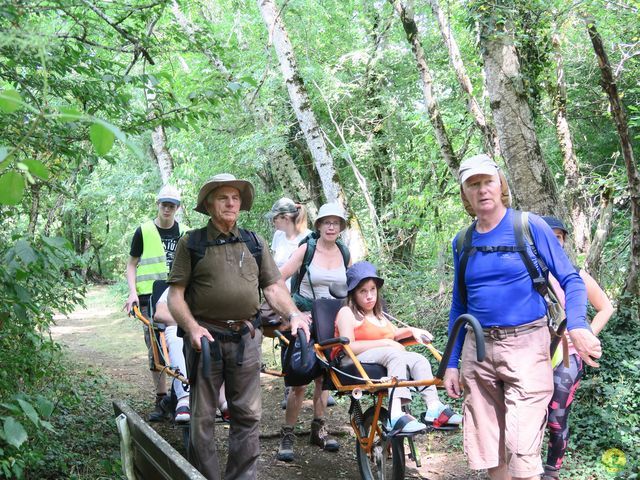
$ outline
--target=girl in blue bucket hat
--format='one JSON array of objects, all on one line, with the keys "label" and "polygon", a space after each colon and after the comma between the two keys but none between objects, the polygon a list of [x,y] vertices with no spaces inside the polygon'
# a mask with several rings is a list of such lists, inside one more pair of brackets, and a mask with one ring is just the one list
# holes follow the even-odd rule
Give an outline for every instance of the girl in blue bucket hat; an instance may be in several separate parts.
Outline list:
[{"label": "girl in blue bucket hat", "polygon": [[[408,351],[397,341],[412,336],[419,341],[424,338],[430,342],[433,336],[425,329],[411,328],[399,328],[391,323],[382,309],[382,298],[379,292],[384,283],[384,279],[378,276],[376,267],[369,262],[364,261],[353,264],[346,272],[348,294],[346,304],[339,312],[336,318],[336,335],[349,338],[351,348],[361,362],[382,364],[387,370],[388,376],[405,379],[409,370],[413,381],[433,379],[431,367],[427,359],[419,353]],[[430,386],[422,389],[420,393],[426,405],[425,421],[437,427],[459,425],[462,421],[461,415],[455,413],[440,401],[435,386]],[[390,414],[390,428],[393,429],[397,421],[403,417],[402,405],[411,403],[411,392],[407,387],[395,389]],[[401,431],[407,433],[419,432],[426,429],[426,425],[411,417]],[[350,361],[346,357],[343,362]]]}]

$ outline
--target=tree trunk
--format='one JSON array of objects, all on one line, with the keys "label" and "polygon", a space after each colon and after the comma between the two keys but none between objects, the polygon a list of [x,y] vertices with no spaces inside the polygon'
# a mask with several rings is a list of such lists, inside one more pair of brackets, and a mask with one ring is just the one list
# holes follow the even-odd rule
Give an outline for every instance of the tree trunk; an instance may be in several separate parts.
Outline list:
[{"label": "tree trunk", "polygon": [[40,184],[35,184],[31,186],[31,198],[30,219],[29,224],[27,230],[28,236],[33,239],[35,236],[35,234],[39,212],[40,202],[40,191],[41,187]]},{"label": "tree trunk", "polygon": [[[286,147],[271,149],[265,157],[269,159],[269,165],[280,187],[287,195],[305,205],[309,218],[313,222],[317,215],[317,206],[312,195],[306,185],[292,157],[286,151]],[[181,10],[177,1],[173,0],[172,5],[172,11],[178,23],[193,44],[199,45],[196,36],[198,32],[198,28],[189,21]],[[264,110],[254,105],[247,96],[242,103],[244,107],[253,119],[257,127],[271,126],[273,122],[269,114]],[[201,47],[201,51],[207,58],[215,69],[224,76],[227,81],[232,82],[237,80],[231,71],[229,71],[221,60],[215,56],[213,52],[205,47]]]},{"label": "tree trunk", "polygon": [[602,40],[592,19],[585,19],[587,30],[596,54],[602,77],[602,88],[608,96],[612,114],[620,140],[621,148],[627,172],[631,210],[631,240],[629,270],[625,287],[627,298],[637,301],[640,296],[640,280],[638,276],[640,272],[640,179],[635,162],[628,129],[625,110],[619,95],[611,67]]},{"label": "tree trunk", "polygon": [[544,159],[536,136],[532,113],[529,105],[520,70],[520,63],[514,43],[513,22],[507,18],[504,10],[497,12],[492,7],[478,10],[481,17],[479,21],[480,48],[483,60],[487,91],[499,140],[501,151],[510,175],[510,186],[517,206],[544,215],[549,214],[564,217],[558,197],[556,184]]},{"label": "tree trunk", "polygon": [[613,203],[611,200],[613,192],[610,188],[602,192],[599,211],[599,218],[595,233],[585,263],[585,268],[598,282],[600,274],[601,258],[606,241],[610,233],[613,219]]},{"label": "tree trunk", "polygon": [[450,24],[446,16],[440,7],[438,0],[429,0],[432,11],[438,22],[440,31],[449,53],[449,57],[460,85],[467,98],[467,107],[481,133],[486,153],[493,157],[500,155],[500,149],[497,134],[494,127],[486,118],[482,109],[473,92],[473,87],[463,62],[457,42],[454,37]]},{"label": "tree trunk", "polygon": [[162,125],[158,125],[151,133],[151,145],[153,154],[158,165],[163,185],[167,183],[169,180],[173,171],[174,165],[173,158],[166,145],[166,137],[164,128]]},{"label": "tree trunk", "polygon": [[389,0],[400,17],[407,39],[411,45],[420,75],[423,93],[426,107],[429,113],[429,118],[435,133],[441,154],[454,177],[457,178],[458,173],[459,161],[455,154],[452,146],[442,118],[440,114],[439,105],[433,94],[432,89],[433,80],[430,74],[422,46],[419,38],[417,26],[414,19],[413,12],[402,4],[400,0]]},{"label": "tree trunk", "polygon": [[563,159],[563,165],[565,178],[563,195],[564,201],[568,208],[573,229],[573,241],[577,251],[583,253],[589,251],[591,239],[591,223],[589,218],[587,201],[585,196],[584,187],[578,161],[573,146],[573,140],[567,117],[567,99],[563,60],[561,49],[560,35],[556,32],[552,36],[552,42],[554,49],[554,56],[556,64],[556,83],[553,98],[555,110],[555,119],[556,133]]},{"label": "tree trunk", "polygon": [[[339,182],[332,157],[328,149],[316,118],[311,106],[311,102],[302,78],[299,73],[293,49],[283,22],[273,0],[258,0],[258,5],[269,33],[269,41],[273,44],[283,75],[291,103],[314,161],[315,166],[322,183],[324,194],[327,202],[335,202],[340,204],[347,210],[346,198]],[[365,253],[365,245],[361,232],[356,229],[352,218],[350,231],[346,233],[353,259],[358,259],[363,257]]]}]

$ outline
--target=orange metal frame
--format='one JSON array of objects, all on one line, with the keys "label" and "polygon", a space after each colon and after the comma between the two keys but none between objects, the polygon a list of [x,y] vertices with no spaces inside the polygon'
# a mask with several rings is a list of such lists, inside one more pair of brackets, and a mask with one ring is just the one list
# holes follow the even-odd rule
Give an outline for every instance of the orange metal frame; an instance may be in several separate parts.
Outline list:
[{"label": "orange metal frame", "polygon": [[142,314],[138,306],[134,304],[133,311],[135,317],[141,321],[149,331],[153,358],[154,362],[154,371],[163,372],[177,379],[185,384],[189,384],[189,380],[180,373],[169,366],[162,363],[161,358],[169,359],[169,355],[164,332],[158,331],[158,337],[156,337],[156,330],[154,324]]},{"label": "orange metal frame", "polygon": [[[329,368],[329,374],[335,388],[340,392],[346,392],[365,391],[375,395],[375,409],[371,427],[367,437],[363,437],[353,417],[351,421],[352,427],[361,446],[366,453],[371,455],[376,437],[381,437],[382,433],[379,423],[381,409],[388,390],[395,387],[421,387],[442,384],[442,379],[436,378],[418,381],[401,381],[393,377],[386,381],[373,381],[366,372],[349,345],[336,342],[332,344],[326,344],[322,346],[314,345],[317,356],[325,362],[329,363],[324,351],[339,346],[351,360],[366,384],[343,384],[340,380],[338,375],[333,369]],[[442,358],[439,352],[430,344],[421,344],[426,346],[439,362]],[[399,341],[406,346],[419,344],[412,337]]]}]

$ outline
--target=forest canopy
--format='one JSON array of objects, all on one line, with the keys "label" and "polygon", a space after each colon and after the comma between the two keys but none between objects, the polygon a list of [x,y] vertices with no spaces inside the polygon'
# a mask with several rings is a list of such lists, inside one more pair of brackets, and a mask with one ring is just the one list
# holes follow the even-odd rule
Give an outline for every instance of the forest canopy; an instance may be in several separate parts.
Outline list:
[{"label": "forest canopy", "polygon": [[[213,174],[227,172],[252,181],[258,190],[254,207],[241,218],[242,225],[270,238],[272,230],[262,217],[276,199],[286,195],[306,205],[312,218],[324,201],[342,202],[350,215],[348,239],[357,259],[374,259],[388,275],[394,311],[444,332],[452,281],[451,238],[471,221],[460,201],[456,169],[463,158],[482,152],[492,155],[506,171],[518,209],[560,216],[571,227],[573,259],[598,279],[619,309],[603,339],[609,357],[583,388],[577,431],[587,456],[594,462],[604,447],[617,446],[639,459],[638,374],[638,355],[631,346],[640,339],[640,180],[636,158],[640,128],[640,3],[636,0],[539,1],[345,0],[134,0],[122,1],[67,0],[7,1],[0,5],[0,299],[0,364],[26,372],[21,379],[0,384],[2,399],[49,380],[36,363],[54,354],[46,332],[55,312],[66,312],[82,301],[86,286],[95,281],[123,281],[131,234],[140,222],[154,215],[156,191],[166,182],[178,186],[183,196],[182,220],[193,228],[203,225],[206,218],[192,211],[199,187]],[[625,404],[616,415],[619,428],[608,429],[606,398],[614,396]],[[17,456],[23,442],[8,442],[7,451]]]}]

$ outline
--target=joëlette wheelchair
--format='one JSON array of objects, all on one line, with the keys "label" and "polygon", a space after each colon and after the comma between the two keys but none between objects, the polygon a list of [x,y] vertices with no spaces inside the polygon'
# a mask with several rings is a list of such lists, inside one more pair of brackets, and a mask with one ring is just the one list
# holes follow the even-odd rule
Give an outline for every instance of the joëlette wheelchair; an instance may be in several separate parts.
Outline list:
[{"label": "jo\u00eblette wheelchair", "polygon": [[[344,337],[335,337],[335,318],[343,303],[341,299],[319,299],[314,301],[312,312],[314,332],[316,356],[324,367],[338,395],[350,395],[351,404],[349,408],[350,422],[356,437],[356,456],[361,477],[365,480],[399,480],[405,478],[405,438],[409,446],[410,457],[419,468],[420,462],[414,439],[415,434],[396,433],[392,434],[388,425],[388,410],[382,406],[389,390],[398,387],[425,387],[442,383],[449,359],[458,333],[463,326],[468,326],[472,330],[476,340],[478,361],[482,361],[485,355],[484,340],[480,323],[473,316],[466,314],[459,317],[454,324],[444,353],[441,357],[439,367],[432,380],[417,381],[387,377],[386,368],[379,364],[361,363],[349,346],[349,339]],[[329,354],[334,347],[340,347],[344,353],[353,363],[343,366],[337,361],[329,359]],[[362,402],[365,396],[372,397],[371,405],[364,411]],[[409,340],[403,344],[408,345],[418,342]]]}]

